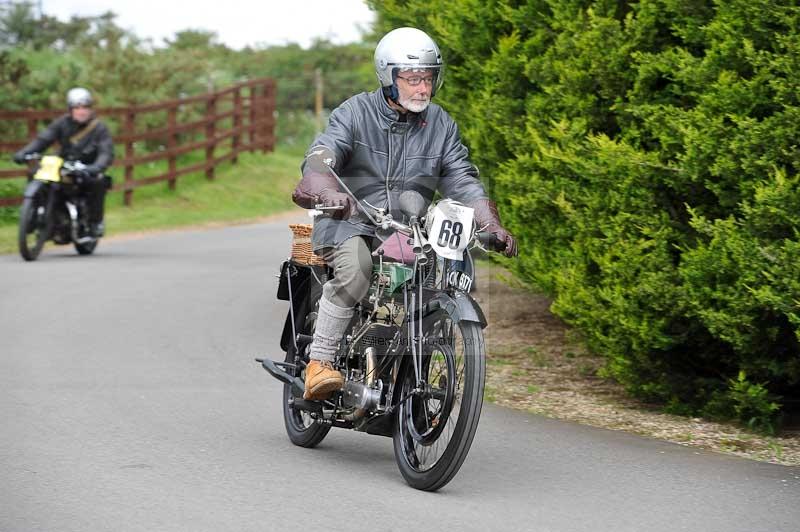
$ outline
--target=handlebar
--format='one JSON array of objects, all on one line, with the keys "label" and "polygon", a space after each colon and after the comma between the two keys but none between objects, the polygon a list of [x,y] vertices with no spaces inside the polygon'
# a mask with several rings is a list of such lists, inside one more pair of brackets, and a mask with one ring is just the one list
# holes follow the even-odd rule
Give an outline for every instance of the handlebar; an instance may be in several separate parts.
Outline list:
[{"label": "handlebar", "polygon": [[39,161],[43,156],[39,153],[30,153],[19,157],[15,154],[13,158],[13,162],[21,165],[26,164],[33,161]]},{"label": "handlebar", "polygon": [[[416,217],[412,218],[412,225],[407,225],[393,219],[392,215],[387,213],[384,209],[379,209],[367,203],[375,212],[371,214],[361,203],[358,199],[336,173],[331,167],[330,172],[336,179],[340,185],[353,199],[362,212],[368,217],[373,224],[384,229],[393,229],[398,232],[410,236],[414,236],[416,230],[418,236],[420,227],[419,222]],[[501,252],[505,251],[506,247],[506,242],[498,239],[495,234],[487,232],[476,232],[475,237],[485,249],[492,251]],[[314,216],[328,216],[330,212],[343,209],[345,206],[326,206],[322,204],[317,204],[312,212]]]},{"label": "handlebar", "polygon": [[[80,161],[64,161],[64,162],[61,168],[61,175],[74,178],[76,184],[80,184],[86,181],[85,180],[97,177],[100,173],[95,171],[91,172],[87,170],[87,165]],[[16,159],[14,160],[20,164],[26,164],[35,161],[39,161],[43,159],[43,154],[35,152],[26,154],[20,159]]]},{"label": "handlebar", "polygon": [[481,243],[481,245],[489,250],[499,252],[503,252],[506,248],[506,242],[499,240],[494,233],[486,232],[477,232],[476,235],[477,240]]}]

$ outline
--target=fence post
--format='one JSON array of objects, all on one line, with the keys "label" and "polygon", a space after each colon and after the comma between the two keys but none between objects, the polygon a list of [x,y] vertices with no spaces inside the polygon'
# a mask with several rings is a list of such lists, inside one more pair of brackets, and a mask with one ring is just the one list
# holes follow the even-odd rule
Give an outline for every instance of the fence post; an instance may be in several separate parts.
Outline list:
[{"label": "fence post", "polygon": [[275,130],[276,126],[275,115],[277,92],[276,82],[272,79],[268,80],[269,95],[266,104],[267,124],[266,128],[267,138],[267,147],[268,151],[274,151],[276,139],[275,138]]},{"label": "fence post", "polygon": [[257,132],[256,128],[257,124],[257,85],[250,85],[249,90],[250,107],[249,110],[249,126],[248,130],[249,134],[249,149],[252,153],[256,148],[256,138]]},{"label": "fence post", "polygon": [[175,130],[177,125],[177,106],[171,106],[168,110],[168,133],[167,146],[169,155],[168,156],[168,185],[170,190],[175,190],[176,186],[177,172],[176,168],[177,164],[175,151],[177,147],[177,134]]},{"label": "fence post", "polygon": [[37,133],[37,122],[35,118],[28,118],[27,122],[28,134],[28,139],[32,139],[36,137]]},{"label": "fence post", "polygon": [[125,156],[126,160],[125,169],[125,176],[124,205],[131,206],[132,202],[133,189],[128,187],[133,183],[133,173],[134,167],[131,161],[134,156],[134,146],[133,139],[135,131],[135,112],[129,109],[126,115],[124,131],[127,138],[125,144]]},{"label": "fence post", "polygon": [[[238,130],[241,126],[242,122],[241,87],[237,86],[233,94],[234,101],[233,104],[233,126],[234,130]],[[232,147],[231,147],[233,155],[232,159],[232,163],[236,164],[238,161],[238,155],[240,147],[240,135],[238,131],[232,136]]]},{"label": "fence post", "polygon": [[208,121],[206,125],[206,139],[207,143],[206,150],[206,176],[208,180],[213,180],[215,167],[213,163],[214,158],[216,129],[216,94],[214,94],[207,100],[206,109],[206,118]]},{"label": "fence post", "polygon": [[324,96],[324,85],[322,71],[320,68],[316,68],[314,73],[315,85],[315,114],[318,132],[322,132],[324,127],[322,115]]},{"label": "fence post", "polygon": [[270,93],[270,88],[269,81],[267,81],[262,84],[262,96],[259,109],[260,119],[260,126],[261,140],[260,145],[263,153],[267,152],[269,148],[269,123],[270,111],[269,107]]}]

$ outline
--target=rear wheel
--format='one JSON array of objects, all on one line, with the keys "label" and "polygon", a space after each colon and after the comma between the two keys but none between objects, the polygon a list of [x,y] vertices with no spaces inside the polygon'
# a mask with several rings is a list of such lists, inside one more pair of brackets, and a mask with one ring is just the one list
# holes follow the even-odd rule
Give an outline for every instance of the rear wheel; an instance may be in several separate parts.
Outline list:
[{"label": "rear wheel", "polygon": [[81,255],[87,255],[92,254],[96,247],[98,243],[98,239],[94,239],[90,241],[81,244],[77,243],[74,243],[74,246],[77,252]]},{"label": "rear wheel", "polygon": [[481,412],[485,379],[485,349],[482,329],[476,322],[456,321],[441,311],[426,327],[426,341],[423,347],[420,383],[412,363],[407,364],[399,396],[405,399],[399,404],[393,437],[395,456],[400,470],[407,483],[417,489],[428,491],[438,490],[453,478],[465,460],[476,432]]},{"label": "rear wheel", "polygon": [[[292,386],[285,384],[283,390],[283,412],[287,435],[292,443],[301,447],[312,448],[319,444],[327,435],[331,427],[317,423],[307,411],[297,409],[293,407],[293,401],[303,399],[295,397]],[[313,335],[319,299],[321,295],[321,286],[310,279],[311,286],[311,292],[299,307],[296,317],[299,324],[298,333]],[[286,354],[285,362],[295,365],[295,369],[288,372],[293,376],[298,376],[303,379],[305,378],[305,365],[308,361],[307,357],[295,350],[293,341]]]},{"label": "rear wheel", "polygon": [[27,261],[36,260],[49,236],[50,228],[48,207],[49,187],[42,186],[30,197],[25,197],[21,207],[18,234],[18,245],[21,256]]}]

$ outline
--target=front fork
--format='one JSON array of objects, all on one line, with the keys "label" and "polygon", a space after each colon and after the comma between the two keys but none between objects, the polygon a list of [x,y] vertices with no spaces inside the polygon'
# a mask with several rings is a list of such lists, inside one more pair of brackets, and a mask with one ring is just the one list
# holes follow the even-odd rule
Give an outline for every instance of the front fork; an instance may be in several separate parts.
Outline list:
[{"label": "front fork", "polygon": [[[424,385],[422,377],[424,352],[423,345],[424,340],[423,315],[424,302],[423,295],[423,273],[415,263],[414,272],[414,278],[418,280],[415,285],[411,285],[409,290],[404,290],[404,304],[406,309],[412,309],[405,312],[408,320],[408,343],[411,347],[412,360],[416,381],[415,389],[419,389]],[[416,315],[417,319],[413,319]]]}]

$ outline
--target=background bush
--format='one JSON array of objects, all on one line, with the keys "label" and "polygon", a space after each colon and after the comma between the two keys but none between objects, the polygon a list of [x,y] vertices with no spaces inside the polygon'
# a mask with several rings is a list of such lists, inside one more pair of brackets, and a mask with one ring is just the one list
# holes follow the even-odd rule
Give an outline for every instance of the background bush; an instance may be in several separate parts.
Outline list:
[{"label": "background bush", "polygon": [[414,0],[370,2],[381,17],[376,33],[407,24],[432,33],[443,49],[449,68],[440,101],[455,116],[509,227],[520,237],[522,256],[508,266],[554,296],[553,311],[582,331],[591,347],[609,359],[605,371],[640,397],[661,402],[680,414],[717,411],[763,429],[774,425],[776,396],[797,399],[800,380],[800,190],[798,183],[800,124],[800,41],[798,7],[786,2],[643,0],[638,2],[563,0]]}]

